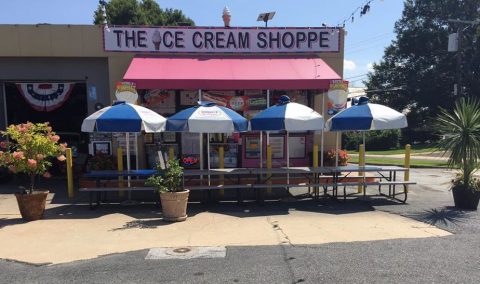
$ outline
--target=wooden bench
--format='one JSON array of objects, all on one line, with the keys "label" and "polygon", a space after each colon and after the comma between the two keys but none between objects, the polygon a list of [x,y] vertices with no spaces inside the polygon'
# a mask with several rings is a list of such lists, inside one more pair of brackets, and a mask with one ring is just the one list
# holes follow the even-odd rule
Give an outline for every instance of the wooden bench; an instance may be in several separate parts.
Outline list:
[{"label": "wooden bench", "polygon": [[97,192],[97,198],[96,203],[98,207],[100,204],[101,197],[101,193],[104,192],[106,197],[106,192],[111,192],[132,191],[155,191],[155,187],[83,187],[78,189],[81,192],[88,192],[89,194],[89,205],[92,210],[93,208],[93,194]]}]

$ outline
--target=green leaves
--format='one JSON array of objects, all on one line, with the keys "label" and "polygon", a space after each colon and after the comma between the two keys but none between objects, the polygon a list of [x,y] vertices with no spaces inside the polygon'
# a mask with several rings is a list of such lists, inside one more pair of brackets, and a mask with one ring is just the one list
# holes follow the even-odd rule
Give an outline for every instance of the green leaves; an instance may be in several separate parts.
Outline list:
[{"label": "green leaves", "polygon": [[169,160],[167,169],[162,169],[160,164],[157,164],[157,174],[152,176],[147,179],[146,184],[148,186],[154,186],[159,193],[166,192],[176,192],[183,191],[183,167],[180,167],[179,160]]},{"label": "green leaves", "polygon": [[[480,42],[477,36],[477,26],[460,25],[448,22],[448,19],[476,20],[478,16],[477,8],[480,4],[480,0],[459,1],[455,0],[424,0],[420,1],[406,0],[402,17],[395,25],[396,38],[390,46],[386,48],[382,61],[374,65],[374,70],[365,82],[372,95],[372,102],[376,102],[390,106],[400,110],[406,109],[410,127],[402,130],[407,142],[423,142],[436,139],[430,123],[439,113],[439,107],[452,110],[456,98],[453,93],[453,87],[456,82],[457,71],[461,78],[460,83],[464,94],[478,94],[480,90]],[[458,28],[462,28],[462,34],[461,51],[457,52],[447,52],[448,34],[455,32]],[[457,55],[461,58],[461,63],[457,69]],[[397,91],[395,87],[403,87]]]},{"label": "green leaves", "polygon": [[[164,26],[176,26],[180,25],[189,26],[194,26],[194,22],[183,14],[182,11],[175,9],[161,9],[157,2],[153,0],[144,0],[140,1],[134,0],[112,0],[107,3],[106,7],[107,23],[111,25],[141,25]],[[102,8],[100,5],[94,13],[94,24],[102,24],[104,21],[103,17]]]},{"label": "green leaves", "polygon": [[454,111],[451,113],[444,109],[441,109],[437,124],[437,128],[439,132],[443,137],[438,143],[439,148],[445,151],[449,156],[448,165],[453,168],[459,168],[461,171],[461,177],[463,184],[467,185],[471,183],[473,174],[479,165],[480,159],[480,100],[475,97],[459,98],[455,103]]}]

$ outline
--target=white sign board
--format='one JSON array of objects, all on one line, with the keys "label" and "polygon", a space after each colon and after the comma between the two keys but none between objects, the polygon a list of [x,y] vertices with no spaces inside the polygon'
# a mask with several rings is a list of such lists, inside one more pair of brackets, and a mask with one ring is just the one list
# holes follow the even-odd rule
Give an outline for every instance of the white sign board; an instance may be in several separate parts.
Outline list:
[{"label": "white sign board", "polygon": [[115,26],[104,30],[104,51],[162,53],[302,53],[339,52],[340,42],[340,28],[334,28],[244,28],[212,28],[160,27],[141,27]]}]

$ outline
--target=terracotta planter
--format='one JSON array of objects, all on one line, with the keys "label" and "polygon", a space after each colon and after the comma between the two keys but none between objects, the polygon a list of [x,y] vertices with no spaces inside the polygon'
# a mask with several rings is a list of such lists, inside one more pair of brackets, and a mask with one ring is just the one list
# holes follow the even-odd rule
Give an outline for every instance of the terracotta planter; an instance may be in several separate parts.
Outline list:
[{"label": "terracotta planter", "polygon": [[15,194],[21,215],[24,220],[29,221],[33,221],[38,220],[42,218],[45,210],[46,200],[49,191],[35,191],[31,194],[16,193]]},{"label": "terracotta planter", "polygon": [[160,196],[163,216],[163,220],[172,222],[185,221],[187,217],[186,211],[189,193],[189,189],[181,192],[169,192],[161,193]]},{"label": "terracotta planter", "polygon": [[462,187],[453,187],[452,190],[454,201],[455,207],[463,209],[472,210],[477,210],[480,198],[480,192],[478,191],[474,192],[469,189],[466,189]]}]

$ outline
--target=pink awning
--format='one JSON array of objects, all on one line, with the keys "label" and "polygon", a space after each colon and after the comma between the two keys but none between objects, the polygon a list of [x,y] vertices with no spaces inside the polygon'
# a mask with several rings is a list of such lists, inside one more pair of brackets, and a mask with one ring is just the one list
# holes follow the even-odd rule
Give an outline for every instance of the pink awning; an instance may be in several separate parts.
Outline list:
[{"label": "pink awning", "polygon": [[146,57],[136,56],[132,61],[123,79],[132,82],[136,83],[138,89],[180,89],[189,90],[196,89],[219,90],[264,89],[278,90],[297,89],[328,89],[330,80],[337,80],[342,78],[320,58],[301,58],[281,57],[269,58],[247,57]]}]

